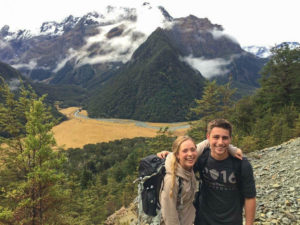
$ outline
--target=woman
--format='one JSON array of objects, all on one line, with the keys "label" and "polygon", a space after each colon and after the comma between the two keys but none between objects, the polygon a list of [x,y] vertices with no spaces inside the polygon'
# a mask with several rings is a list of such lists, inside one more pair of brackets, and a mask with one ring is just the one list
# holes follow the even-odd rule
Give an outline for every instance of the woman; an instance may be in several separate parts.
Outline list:
[{"label": "woman", "polygon": [[[160,194],[160,200],[163,224],[170,225],[192,225],[194,221],[195,215],[195,209],[193,205],[194,195],[196,191],[196,181],[195,176],[193,171],[193,167],[197,159],[197,150],[196,146],[194,142],[190,137],[186,136],[180,136],[174,141],[172,148],[173,154],[168,154],[165,163],[166,173]],[[180,185],[181,192],[178,193]]]},{"label": "woman", "polygon": [[[197,157],[202,154],[204,148],[210,145],[207,140],[200,143],[196,146],[193,140],[187,136],[179,136],[173,143],[172,150],[173,154],[168,154],[165,163],[166,173],[160,193],[160,201],[162,217],[162,224],[169,225],[191,225],[194,223],[195,215],[195,210],[193,202],[197,186],[196,179],[193,171],[193,167],[197,160]],[[239,158],[241,154],[241,150],[233,146],[229,146],[229,150],[232,155]]]}]

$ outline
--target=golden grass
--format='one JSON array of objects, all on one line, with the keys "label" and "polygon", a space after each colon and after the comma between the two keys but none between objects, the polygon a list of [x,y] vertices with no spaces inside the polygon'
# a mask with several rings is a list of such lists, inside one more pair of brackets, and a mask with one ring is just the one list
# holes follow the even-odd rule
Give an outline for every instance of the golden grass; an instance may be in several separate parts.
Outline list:
[{"label": "golden grass", "polygon": [[[66,149],[79,147],[80,148],[87,144],[93,144],[102,142],[106,142],[124,138],[145,137],[153,137],[157,135],[157,130],[155,129],[139,127],[132,123],[118,123],[99,121],[91,119],[78,118],[74,116],[74,112],[79,109],[76,107],[69,107],[71,108],[61,109],[60,112],[64,114],[68,117],[68,120],[63,122],[52,129],[53,133],[58,145]],[[181,129],[174,132],[175,135],[182,135],[186,133],[187,129]],[[168,126],[167,124],[163,124],[151,123],[152,126]],[[80,113],[87,116],[87,112],[82,110]]]}]

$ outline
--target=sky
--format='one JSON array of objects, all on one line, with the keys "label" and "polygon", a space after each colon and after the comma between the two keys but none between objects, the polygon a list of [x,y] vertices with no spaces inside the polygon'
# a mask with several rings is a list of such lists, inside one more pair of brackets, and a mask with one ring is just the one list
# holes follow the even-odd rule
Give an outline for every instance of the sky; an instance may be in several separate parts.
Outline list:
[{"label": "sky", "polygon": [[[299,27],[300,15],[299,11],[300,5],[300,0],[159,0],[148,0],[152,6],[162,5],[168,11],[171,16],[175,18],[187,16],[191,14],[200,18],[208,18],[212,23],[222,25],[226,33],[233,37],[239,42],[241,46],[248,46],[252,45],[261,46],[273,46],[285,41],[295,41],[300,42],[300,31]],[[28,29],[35,30],[39,28],[44,21],[55,21],[60,22],[66,17],[72,14],[74,16],[81,16],[89,12],[95,11],[100,12],[108,5],[117,6],[129,6],[136,7],[142,4],[145,0],[1,0],[0,5],[0,29],[5,25],[9,25],[11,31],[18,29]],[[149,18],[149,21],[145,21],[145,24],[150,23],[153,18]]]}]

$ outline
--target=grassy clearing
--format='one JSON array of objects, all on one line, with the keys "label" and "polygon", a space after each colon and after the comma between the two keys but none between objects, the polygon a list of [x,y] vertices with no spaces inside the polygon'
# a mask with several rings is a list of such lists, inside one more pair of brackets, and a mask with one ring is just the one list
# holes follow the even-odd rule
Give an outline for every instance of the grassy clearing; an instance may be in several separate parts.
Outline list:
[{"label": "grassy clearing", "polygon": [[[58,145],[66,149],[79,147],[80,148],[87,144],[93,144],[101,142],[106,142],[125,138],[144,137],[153,137],[157,134],[157,130],[155,129],[139,127],[132,123],[125,123],[127,124],[100,121],[89,119],[80,118],[74,117],[74,113],[79,107],[69,107],[71,108],[61,109],[60,112],[66,115],[70,119],[52,128],[53,133]],[[174,132],[175,135],[182,135],[186,133],[187,129],[181,129]],[[86,111],[79,112],[84,115],[88,115]],[[152,125],[159,126],[155,122],[150,124]],[[163,126],[168,126],[168,124],[160,124]],[[170,128],[173,125],[169,125]]]}]

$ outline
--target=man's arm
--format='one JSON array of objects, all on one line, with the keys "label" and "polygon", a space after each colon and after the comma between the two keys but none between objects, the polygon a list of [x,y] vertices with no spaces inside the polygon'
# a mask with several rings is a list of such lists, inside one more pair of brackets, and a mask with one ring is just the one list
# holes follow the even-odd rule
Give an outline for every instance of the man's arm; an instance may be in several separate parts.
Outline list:
[{"label": "man's arm", "polygon": [[155,155],[158,157],[162,159],[165,159],[169,153],[172,153],[168,151],[162,151],[160,152],[159,152]]},{"label": "man's arm", "polygon": [[246,225],[253,225],[254,219],[255,219],[256,203],[256,198],[245,198],[245,215]]}]

